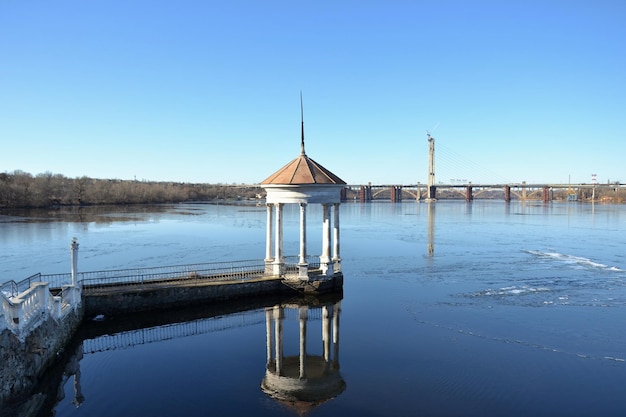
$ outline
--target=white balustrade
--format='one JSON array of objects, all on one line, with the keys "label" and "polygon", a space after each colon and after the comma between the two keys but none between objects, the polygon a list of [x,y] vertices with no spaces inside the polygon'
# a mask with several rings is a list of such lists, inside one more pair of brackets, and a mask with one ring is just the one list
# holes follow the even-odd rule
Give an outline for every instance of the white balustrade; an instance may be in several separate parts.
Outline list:
[{"label": "white balustrade", "polygon": [[33,282],[29,280],[34,277],[41,278],[40,273],[28,279],[29,288],[16,295],[18,284],[14,283],[10,290],[4,291],[5,285],[0,293],[0,300],[2,304],[2,310],[0,316],[0,332],[7,328],[23,340],[29,332],[50,317],[56,321],[60,320],[71,311],[76,311],[82,300],[81,288],[76,279],[77,269],[77,254],[79,245],[75,237],[70,244],[71,262],[71,273],[72,285],[62,285],[61,295],[53,296],[50,291],[49,282]]},{"label": "white balustrade", "polygon": [[2,320],[0,320],[0,330],[9,329],[22,339],[33,329],[50,317],[56,320],[60,320],[71,311],[74,311],[80,304],[81,300],[80,287],[65,286],[61,296],[54,296],[50,293],[48,283],[44,282],[38,282],[32,284],[27,290],[14,297],[9,297],[5,294],[0,295],[2,303]]},{"label": "white balustrade", "polygon": [[49,293],[46,283],[34,283],[25,291],[15,297],[10,301],[13,305],[13,315],[12,319],[14,327],[18,334],[22,334],[24,330],[32,325],[36,325],[36,322],[40,320],[46,313],[46,308],[48,303]]}]

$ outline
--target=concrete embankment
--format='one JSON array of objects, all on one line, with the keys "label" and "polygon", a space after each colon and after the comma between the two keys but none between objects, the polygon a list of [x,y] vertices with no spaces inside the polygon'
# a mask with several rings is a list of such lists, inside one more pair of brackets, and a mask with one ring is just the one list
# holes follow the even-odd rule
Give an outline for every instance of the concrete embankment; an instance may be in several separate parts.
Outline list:
[{"label": "concrete embankment", "polygon": [[96,291],[84,291],[85,316],[89,318],[99,315],[108,315],[164,309],[175,309],[187,305],[217,301],[234,300],[249,297],[258,297],[272,295],[307,293],[312,294],[321,294],[342,290],[343,277],[340,273],[331,278],[323,280],[307,282],[288,281],[275,277],[254,279],[243,281],[211,282],[193,285],[157,286],[150,288],[135,289],[129,288],[103,288]]}]

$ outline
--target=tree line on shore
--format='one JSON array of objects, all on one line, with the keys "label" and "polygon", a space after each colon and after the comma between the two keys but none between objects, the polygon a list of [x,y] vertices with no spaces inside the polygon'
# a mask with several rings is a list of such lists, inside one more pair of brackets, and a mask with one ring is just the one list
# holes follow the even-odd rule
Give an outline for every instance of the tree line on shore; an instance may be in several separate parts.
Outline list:
[{"label": "tree line on shore", "polygon": [[[259,185],[247,185],[165,182],[107,179],[96,179],[85,176],[73,178],[47,172],[35,175],[18,170],[8,173],[0,173],[0,208],[42,208],[60,206],[103,205],[147,204],[213,201],[224,200],[255,200],[265,193]],[[597,187],[594,197],[596,201],[602,202],[623,203],[626,199],[626,190],[617,186],[606,185]],[[578,192],[578,199],[582,201],[591,201],[592,189],[583,189]],[[567,191],[554,194],[553,199],[567,199]],[[349,201],[359,196],[354,191],[348,197]]]},{"label": "tree line on shore", "polygon": [[256,199],[263,192],[260,187],[253,185],[237,185],[193,183],[161,182],[109,179],[96,179],[85,176],[74,178],[48,172],[35,175],[18,170],[8,173],[0,173],[0,208],[36,208],[71,205],[145,204],[244,199]]}]

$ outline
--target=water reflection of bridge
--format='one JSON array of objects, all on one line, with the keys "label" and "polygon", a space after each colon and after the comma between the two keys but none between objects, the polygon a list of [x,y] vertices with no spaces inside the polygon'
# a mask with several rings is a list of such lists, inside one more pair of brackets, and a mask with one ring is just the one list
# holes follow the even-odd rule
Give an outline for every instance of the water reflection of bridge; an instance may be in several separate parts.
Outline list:
[{"label": "water reflection of bridge", "polygon": [[121,349],[125,349],[140,345],[221,331],[236,328],[258,325],[264,322],[265,318],[263,310],[244,312],[228,315],[194,320],[188,322],[168,324],[111,334],[107,334],[83,341],[83,354],[90,354],[98,352]]},{"label": "water reflection of bridge", "polygon": [[[179,323],[173,323],[102,335],[91,339],[84,339],[83,344],[83,354],[89,354],[105,351],[131,348],[135,346],[204,334],[257,325],[265,323],[266,319],[266,312],[264,308],[251,311],[247,311],[214,317],[203,318]],[[308,316],[309,320],[318,321],[322,318],[321,311],[313,309]],[[284,318],[291,319],[298,314],[292,310],[286,310]]]},{"label": "water reflection of bridge", "polygon": [[[476,198],[489,199],[498,199],[506,201],[517,200],[536,200],[551,201],[558,194],[565,196],[571,194],[579,196],[586,194],[591,195],[594,189],[598,189],[603,187],[616,188],[624,187],[625,184],[600,185],[596,184],[528,184],[523,182],[512,184],[439,184],[432,187],[432,194],[438,199],[463,199],[470,201]],[[370,183],[366,185],[347,185],[342,192],[343,201],[355,201],[366,202],[376,200],[389,200],[394,203],[404,200],[421,200],[428,197],[428,185],[419,183],[410,185],[374,185]]]}]

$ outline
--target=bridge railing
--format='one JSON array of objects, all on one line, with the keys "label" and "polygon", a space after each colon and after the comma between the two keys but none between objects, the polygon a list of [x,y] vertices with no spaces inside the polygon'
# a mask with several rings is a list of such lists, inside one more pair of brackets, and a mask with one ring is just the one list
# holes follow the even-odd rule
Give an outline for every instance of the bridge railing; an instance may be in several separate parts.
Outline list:
[{"label": "bridge railing", "polygon": [[16,296],[20,293],[26,291],[32,284],[37,282],[41,282],[41,274],[37,273],[22,280],[18,282],[11,280],[2,284],[0,287],[0,292],[8,297],[12,297]]},{"label": "bridge railing", "polygon": [[244,261],[238,261],[196,264],[114,270],[95,271],[78,273],[77,277],[83,288],[87,292],[114,286],[119,287],[144,287],[156,284],[160,285],[177,283],[194,284],[210,281],[221,281],[244,280],[255,278],[263,275],[265,270],[265,264],[263,260],[248,260]]},{"label": "bridge railing", "polygon": [[[113,288],[145,288],[156,285],[166,285],[197,284],[210,282],[243,281],[267,276],[265,260],[245,260],[239,261],[219,262],[129,269],[95,271],[75,273],[78,286],[72,286],[72,273],[54,274],[35,274],[18,282],[8,281],[0,286],[0,299],[2,306],[0,318],[0,330],[8,328],[19,335],[25,333],[37,323],[49,316],[60,318],[79,305],[81,301],[81,292],[92,292]],[[285,257],[282,271],[285,277],[298,276],[299,272],[298,257]],[[320,268],[319,256],[307,257],[309,272]]]},{"label": "bridge railing", "polygon": [[169,324],[105,335],[83,341],[83,354],[88,354],[105,351],[129,348],[138,345],[142,345],[160,341],[181,338],[225,330],[233,328],[244,327],[265,323],[265,315],[264,310],[253,310],[255,311],[237,313],[224,316],[198,319],[186,322]]},{"label": "bridge railing", "polygon": [[[138,345],[142,345],[160,341],[180,338],[237,328],[259,325],[266,322],[265,308],[235,313],[224,316],[202,318],[181,323],[174,323],[104,335],[91,339],[85,339],[82,346],[84,354],[88,354],[105,351],[129,348]],[[322,308],[317,307],[307,309],[307,320],[312,321],[322,321]],[[298,319],[300,312],[296,309],[287,309],[283,311],[285,319],[289,320]]]},{"label": "bridge railing", "polygon": [[17,284],[15,281],[11,280],[11,281],[6,282],[0,286],[0,293],[6,297],[11,297],[15,296],[19,293]]},{"label": "bridge railing", "polygon": [[[218,262],[168,266],[82,272],[77,273],[77,279],[86,293],[115,286],[144,288],[156,284],[161,285],[183,283],[192,285],[212,281],[243,281],[258,278],[265,275],[265,260],[244,260],[240,261]],[[38,280],[49,283],[51,290],[60,289],[71,282],[71,273],[37,275]],[[286,257],[284,270],[286,275],[298,274],[298,257]],[[319,257],[310,257],[309,269],[319,268]]]},{"label": "bridge railing", "polygon": [[11,280],[0,285],[0,299],[2,304],[2,308],[0,316],[0,330],[7,328],[11,329],[14,333],[21,333],[23,329],[27,327],[32,318],[37,315],[40,305],[39,301],[47,294],[42,294],[41,287],[46,285],[41,283],[40,278],[41,274],[36,274],[17,282]]}]

